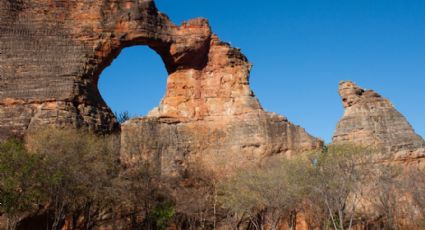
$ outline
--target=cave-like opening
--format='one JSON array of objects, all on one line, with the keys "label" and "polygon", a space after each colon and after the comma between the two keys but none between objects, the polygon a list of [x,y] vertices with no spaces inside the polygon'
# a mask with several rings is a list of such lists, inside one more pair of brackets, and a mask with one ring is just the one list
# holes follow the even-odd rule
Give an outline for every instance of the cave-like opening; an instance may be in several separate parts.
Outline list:
[{"label": "cave-like opening", "polygon": [[103,99],[109,107],[114,113],[119,115],[124,113],[128,113],[130,117],[141,116],[147,115],[154,107],[158,106],[166,91],[166,82],[168,74],[161,57],[153,50],[146,46],[132,46],[122,50],[118,57],[114,59],[111,65],[104,69],[99,78],[98,87],[101,95]]}]

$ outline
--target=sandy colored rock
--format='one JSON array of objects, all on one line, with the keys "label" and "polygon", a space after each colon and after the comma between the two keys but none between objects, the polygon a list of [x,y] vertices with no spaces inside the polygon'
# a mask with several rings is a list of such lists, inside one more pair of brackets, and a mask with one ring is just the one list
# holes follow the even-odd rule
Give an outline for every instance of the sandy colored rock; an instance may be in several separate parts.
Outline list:
[{"label": "sandy colored rock", "polygon": [[188,69],[178,70],[169,76],[167,84],[166,95],[158,107],[152,110],[147,117],[133,119],[122,125],[121,140],[121,154],[122,162],[129,165],[148,159],[153,160],[155,165],[163,174],[177,176],[183,173],[188,164],[202,161],[210,170],[231,172],[248,165],[260,163],[263,159],[271,157],[283,157],[319,148],[323,145],[322,141],[309,135],[303,128],[292,124],[285,118],[276,114],[265,112],[250,88],[249,77],[251,66],[247,59],[240,51],[221,41],[213,34],[209,46],[208,60],[203,69]]},{"label": "sandy colored rock", "polygon": [[154,2],[150,0],[134,1],[88,1],[78,0],[66,1],[28,0],[18,1],[0,0],[0,137],[23,134],[28,130],[47,124],[64,125],[71,125],[75,127],[87,127],[98,132],[108,132],[119,128],[112,113],[101,97],[97,87],[100,74],[125,47],[136,45],[148,45],[161,56],[170,75],[179,72],[193,73],[196,78],[196,71],[203,69],[207,60],[212,36],[208,22],[202,18],[189,21],[180,26],[176,26],[164,15],[157,11]]},{"label": "sandy colored rock", "polygon": [[[249,87],[249,73],[252,66],[240,51],[221,41],[212,32],[206,19],[196,19],[188,21],[179,26],[174,25],[167,16],[159,12],[152,0],[133,1],[96,0],[50,1],[46,0],[18,1],[0,0],[0,118],[0,132],[3,137],[23,134],[28,130],[51,124],[60,125],[86,126],[95,131],[104,132],[115,130],[118,126],[112,113],[101,97],[97,87],[100,73],[110,64],[123,48],[136,45],[147,45],[160,55],[169,73],[166,94],[159,106],[150,112],[145,124],[172,127],[175,123],[192,130],[190,135],[198,135],[200,140],[204,130],[196,130],[200,126],[225,133],[232,127],[243,124],[256,126],[252,130],[242,126],[231,139],[225,139],[226,143],[252,135],[266,143],[270,143],[269,138],[277,148],[274,152],[286,152],[317,147],[322,142],[307,134],[304,130],[289,123],[283,118],[265,112]],[[252,146],[271,149],[276,148],[252,142]],[[151,138],[169,138],[148,133]],[[139,121],[127,124],[128,128],[140,123]],[[264,155],[268,151],[262,150],[258,152]],[[172,121],[171,125],[163,120]],[[143,121],[140,128],[144,127]]]},{"label": "sandy colored rock", "polygon": [[[26,131],[49,125],[86,127],[97,132],[111,132],[119,128],[114,116],[100,95],[97,86],[100,74],[119,54],[123,48],[136,45],[147,45],[160,55],[169,74],[165,96],[158,107],[152,110],[147,118],[127,123],[123,129],[123,145],[135,140],[129,140],[128,131],[141,132],[157,144],[180,144],[165,141],[176,137],[185,140],[194,153],[211,153],[202,149],[218,149],[222,152],[253,152],[257,155],[295,152],[320,146],[322,142],[310,136],[302,129],[277,116],[265,112],[249,86],[249,76],[251,65],[240,50],[232,47],[213,34],[206,19],[194,19],[177,26],[171,22],[167,16],[159,12],[153,0],[136,0],[126,1],[104,0],[85,1],[81,0],[63,1],[33,0],[16,1],[0,0],[0,112],[0,137],[23,135]],[[214,147],[209,136],[220,135],[219,147]],[[137,141],[151,148],[160,148],[143,142],[144,136]],[[135,153],[123,151],[124,158]],[[173,134],[169,129],[185,130]],[[192,146],[190,142],[196,142],[198,147]],[[172,121],[171,125],[163,120]],[[145,130],[148,125],[152,130]],[[164,155],[172,153],[164,151]]]},{"label": "sandy colored rock", "polygon": [[385,151],[398,155],[412,154],[425,146],[424,140],[418,135],[417,135],[412,127],[401,113],[397,111],[390,101],[372,90],[364,90],[351,81],[344,81],[339,84],[339,91],[345,110],[344,114],[338,124],[333,137],[333,143],[343,143],[350,142],[362,145],[376,147]]},{"label": "sandy colored rock", "polygon": [[282,117],[277,115],[260,111],[256,113],[251,113],[235,116],[222,117],[199,121],[183,122],[177,119],[173,119],[153,117],[132,119],[122,126],[121,143],[121,156],[124,163],[130,165],[144,160],[148,160],[165,175],[178,176],[187,168],[188,164],[197,162],[207,166],[209,170],[218,170],[231,173],[239,168],[259,164],[262,160],[272,157],[284,157],[322,147],[323,142],[311,136],[302,128],[292,124]]}]

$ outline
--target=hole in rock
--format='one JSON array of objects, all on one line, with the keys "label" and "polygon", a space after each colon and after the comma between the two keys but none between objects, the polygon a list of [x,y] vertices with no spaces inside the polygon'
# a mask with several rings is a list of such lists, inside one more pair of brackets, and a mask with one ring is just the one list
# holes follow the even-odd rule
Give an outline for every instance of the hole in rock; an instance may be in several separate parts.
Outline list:
[{"label": "hole in rock", "polygon": [[111,109],[118,117],[127,112],[130,117],[143,116],[147,115],[154,107],[158,106],[165,93],[166,87],[166,82],[168,74],[161,58],[155,51],[146,46],[135,46],[123,49],[117,58],[113,60],[112,64],[105,69],[101,74],[98,83],[98,87],[103,99]]}]

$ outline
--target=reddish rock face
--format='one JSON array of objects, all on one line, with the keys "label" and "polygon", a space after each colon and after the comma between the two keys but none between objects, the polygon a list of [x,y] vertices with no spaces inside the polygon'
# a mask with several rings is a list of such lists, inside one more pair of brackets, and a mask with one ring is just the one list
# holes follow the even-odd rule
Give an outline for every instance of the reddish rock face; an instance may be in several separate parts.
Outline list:
[{"label": "reddish rock face", "polygon": [[[176,27],[164,14],[158,12],[152,0],[134,0],[126,1],[106,0],[80,1],[21,0],[17,1],[0,0],[0,137],[23,134],[27,131],[45,125],[72,125],[76,127],[87,127],[98,132],[109,132],[118,128],[115,118],[100,96],[97,86],[99,75],[125,47],[136,45],[148,45],[161,56],[169,73],[166,94],[158,107],[152,110],[148,117],[127,122],[122,128],[122,157],[124,162],[131,163],[141,158],[143,154],[151,156],[160,156],[164,159],[161,164],[176,168],[181,162],[199,156],[219,156],[235,154],[238,163],[245,161],[257,162],[265,156],[274,155],[286,155],[319,147],[323,142],[306,133],[302,128],[293,125],[282,117],[264,112],[249,86],[250,63],[240,51],[221,41],[212,33],[207,21],[203,19],[195,19]],[[215,160],[201,158],[211,163]]]},{"label": "reddish rock face", "polygon": [[159,106],[150,112],[149,117],[161,117],[176,118],[183,121],[203,120],[207,118],[240,115],[248,113],[263,111],[261,107],[250,88],[248,79],[251,65],[243,54],[237,49],[231,47],[227,44],[220,41],[215,35],[211,35],[210,43],[206,46],[209,48],[205,63],[202,69],[192,68],[183,68],[171,73],[168,78],[167,85],[166,94]]},{"label": "reddish rock face", "polygon": [[404,154],[410,154],[425,146],[424,140],[418,135],[414,131],[412,127],[403,115],[396,110],[390,101],[371,90],[365,90],[359,87],[354,83],[350,81],[340,82],[339,91],[345,110],[344,115],[338,124],[333,139],[333,143],[339,143],[352,142],[363,145],[377,147],[391,153]]},{"label": "reddish rock face", "polygon": [[3,137],[13,134],[21,135],[28,129],[32,129],[41,125],[50,124],[62,125],[71,124],[76,127],[86,126],[95,131],[105,132],[117,129],[117,124],[110,110],[103,101],[97,88],[97,84],[100,73],[120,52],[123,48],[134,45],[148,45],[162,57],[169,73],[191,71],[196,72],[203,69],[208,59],[209,47],[212,40],[212,33],[206,20],[198,19],[190,21],[179,27],[170,22],[166,16],[158,12],[153,1],[144,0],[122,1],[59,1],[41,0],[33,1],[21,0],[17,1],[0,0],[0,132]]}]

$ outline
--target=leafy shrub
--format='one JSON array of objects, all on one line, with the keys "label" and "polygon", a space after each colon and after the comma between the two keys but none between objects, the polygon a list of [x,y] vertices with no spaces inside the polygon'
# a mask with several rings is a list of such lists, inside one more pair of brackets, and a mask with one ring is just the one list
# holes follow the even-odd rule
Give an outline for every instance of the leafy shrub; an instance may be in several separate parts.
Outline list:
[{"label": "leafy shrub", "polygon": [[40,170],[41,162],[38,156],[29,154],[25,149],[23,144],[16,140],[10,140],[0,143],[0,213],[4,213],[7,216],[9,223],[8,229],[14,229],[19,216],[26,212],[32,211],[38,208],[37,205],[43,197],[42,186],[40,182],[43,177],[44,176]]},{"label": "leafy shrub", "polygon": [[151,212],[149,215],[148,219],[154,223],[157,230],[164,230],[168,227],[170,222],[174,216],[175,214],[175,206],[169,203],[160,203],[156,205],[156,206]]}]

